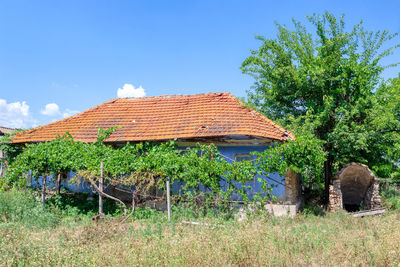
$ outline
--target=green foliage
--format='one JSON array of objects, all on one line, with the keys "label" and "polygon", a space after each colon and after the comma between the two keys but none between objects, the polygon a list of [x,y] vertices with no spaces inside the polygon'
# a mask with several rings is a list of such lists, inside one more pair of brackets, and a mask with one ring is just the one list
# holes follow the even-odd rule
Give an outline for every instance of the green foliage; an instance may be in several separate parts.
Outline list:
[{"label": "green foliage", "polygon": [[0,159],[1,160],[6,164],[13,161],[16,156],[22,151],[22,147],[10,144],[14,135],[23,130],[17,130],[13,132],[6,134],[5,135],[0,137],[0,149],[3,153],[5,158],[4,159]]},{"label": "green foliage", "polygon": [[[183,190],[203,194],[206,202],[225,201],[234,193],[240,194],[244,200],[249,200],[246,191],[250,186],[244,186],[247,180],[252,180],[255,175],[260,174],[253,162],[245,161],[230,163],[223,159],[214,145],[198,145],[184,151],[178,150],[173,141],[158,144],[146,143],[127,144],[120,146],[105,145],[104,141],[112,132],[115,128],[106,130],[99,129],[98,141],[94,143],[77,142],[67,133],[52,141],[35,144],[28,144],[20,154],[15,158],[10,167],[4,184],[9,187],[23,185],[26,173],[31,169],[32,177],[37,179],[41,176],[46,176],[56,173],[64,173],[70,171],[74,171],[78,173],[72,181],[77,183],[81,182],[81,177],[94,183],[99,180],[101,172],[101,162],[103,162],[103,175],[106,183],[125,186],[129,188],[135,188],[134,194],[147,191],[154,187],[163,189],[166,180],[183,182]],[[271,199],[271,189],[266,181],[262,181],[264,192],[258,194],[257,200]],[[206,193],[200,193],[200,187],[204,188]],[[224,188],[220,187],[222,180],[225,184]]]},{"label": "green foliage", "polygon": [[30,170],[33,178],[37,179],[41,176],[45,177],[50,175],[74,170],[83,163],[80,157],[83,146],[83,143],[75,142],[70,134],[66,133],[66,134],[50,142],[39,143],[35,144],[28,144],[23,148],[22,152],[15,157],[11,163],[5,179],[3,187],[9,186],[15,184],[22,186],[26,180],[21,178],[25,177]]},{"label": "green foliage", "polygon": [[20,223],[23,225],[31,227],[37,227],[41,228],[46,227],[53,227],[59,224],[61,219],[57,213],[52,212],[48,206],[43,206],[40,202],[36,201],[33,193],[29,191],[23,191],[11,190],[4,192],[0,192],[0,222]]},{"label": "green foliage", "polygon": [[[91,217],[97,215],[98,209],[98,200],[96,196],[91,195],[83,193],[72,194],[68,193],[63,194],[50,196],[47,200],[47,205],[55,210],[64,217],[73,217],[76,219],[80,217]],[[103,210],[105,214],[114,215],[118,213],[118,208],[115,202],[107,198],[103,200]]]},{"label": "green foliage", "polygon": [[[300,156],[308,160],[294,164],[295,169],[306,169],[312,160],[310,167],[317,174],[322,174],[321,156],[326,158],[325,170],[329,175],[351,161],[366,163],[379,175],[387,175],[395,169],[398,169],[394,163],[399,161],[399,101],[400,97],[398,78],[386,85],[382,80],[381,73],[387,66],[382,65],[382,59],[393,53],[400,44],[388,48],[384,45],[398,35],[384,31],[365,31],[361,22],[346,32],[344,17],[338,18],[329,13],[307,17],[314,31],[308,31],[307,27],[293,19],[294,31],[284,25],[276,24],[278,33],[275,39],[256,36],[262,43],[258,50],[251,50],[251,55],[243,63],[241,67],[243,72],[255,77],[255,84],[249,94],[249,102],[270,118],[278,122],[296,134],[297,139],[303,139],[302,134],[307,133],[307,138],[324,141],[315,143],[319,148],[321,143],[325,152],[321,154],[321,149],[304,151],[310,158],[300,152]],[[288,145],[279,151],[288,156],[300,147]],[[293,158],[289,158],[285,167],[291,167]]]},{"label": "green foliage", "polygon": [[302,208],[301,213],[304,216],[323,216],[325,215],[325,211],[324,211],[323,207],[320,206],[315,204],[309,204]]},{"label": "green foliage", "polygon": [[400,191],[397,187],[393,186],[390,186],[384,190],[381,190],[383,191],[379,193],[381,194],[384,206],[390,210],[400,210]]},{"label": "green foliage", "polygon": [[[397,78],[389,80],[388,84],[384,84],[376,91],[375,107],[369,111],[369,124],[374,126],[375,130],[369,137],[368,141],[371,147],[370,152],[374,158],[378,158],[380,161],[373,161],[374,164],[373,169],[382,177],[390,178],[394,180],[400,181],[400,170],[399,166],[400,160],[400,73]],[[383,156],[381,151],[384,151]]]},{"label": "green foliage", "polygon": [[289,169],[297,173],[301,173],[303,177],[303,181],[307,183],[315,182],[320,183],[322,182],[320,178],[322,174],[323,164],[326,158],[326,153],[323,149],[324,142],[309,135],[302,135],[281,145],[277,144],[261,153],[255,153],[256,157],[256,163],[266,174],[274,172],[279,172],[280,175],[284,176]]}]

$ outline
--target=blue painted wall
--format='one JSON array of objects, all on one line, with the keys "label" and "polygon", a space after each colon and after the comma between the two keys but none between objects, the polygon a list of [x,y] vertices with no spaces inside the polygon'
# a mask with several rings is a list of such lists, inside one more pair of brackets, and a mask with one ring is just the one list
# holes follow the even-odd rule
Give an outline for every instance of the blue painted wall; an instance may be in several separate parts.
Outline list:
[{"label": "blue painted wall", "polygon": [[[90,185],[91,184],[86,182],[82,179],[80,179],[80,184],[78,185],[69,181],[69,180],[75,176],[75,172],[69,172],[68,175],[67,180],[63,180],[61,183],[62,188],[63,188],[71,192],[76,192],[87,193],[91,194],[95,192],[94,188]],[[57,177],[56,178],[55,176],[53,180],[53,175],[50,175],[46,183],[47,184],[47,188],[54,189],[56,188],[56,183]],[[31,186],[36,188],[41,186],[42,184],[43,178],[42,176],[38,178],[40,179],[32,179]]]}]

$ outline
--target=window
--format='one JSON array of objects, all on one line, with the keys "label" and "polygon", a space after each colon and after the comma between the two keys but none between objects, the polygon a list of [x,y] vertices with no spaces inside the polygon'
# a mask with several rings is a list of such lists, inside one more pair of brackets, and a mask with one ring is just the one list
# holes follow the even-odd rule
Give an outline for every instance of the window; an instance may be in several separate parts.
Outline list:
[{"label": "window", "polygon": [[253,156],[247,153],[242,153],[244,154],[235,154],[234,156],[234,160],[238,162],[242,161],[247,160],[249,161],[253,159]]}]

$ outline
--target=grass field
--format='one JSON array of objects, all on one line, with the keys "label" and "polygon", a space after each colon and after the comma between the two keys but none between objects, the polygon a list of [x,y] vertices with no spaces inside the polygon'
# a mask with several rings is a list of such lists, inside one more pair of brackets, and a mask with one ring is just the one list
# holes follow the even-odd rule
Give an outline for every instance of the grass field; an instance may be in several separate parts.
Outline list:
[{"label": "grass field", "polygon": [[[206,222],[211,225],[205,226],[181,224],[183,219],[176,218],[173,222],[167,222],[164,214],[154,214],[122,224],[111,222],[91,222],[89,216],[69,215],[58,216],[56,211],[37,206],[30,207],[28,203],[20,203],[16,200],[14,206],[24,206],[34,210],[34,214],[24,213],[24,208],[12,211],[19,216],[13,218],[7,217],[6,212],[10,212],[11,207],[0,209],[0,265],[29,265],[40,266],[57,265],[80,266],[109,265],[195,266],[211,266],[222,265],[245,266],[275,265],[304,266],[356,266],[400,266],[400,211],[395,209],[381,216],[358,218],[354,218],[343,212],[321,216],[301,214],[295,218],[275,218],[258,215],[244,222],[214,218],[192,218],[191,220]],[[8,196],[9,202],[14,197]],[[45,218],[40,222],[41,217]]]}]

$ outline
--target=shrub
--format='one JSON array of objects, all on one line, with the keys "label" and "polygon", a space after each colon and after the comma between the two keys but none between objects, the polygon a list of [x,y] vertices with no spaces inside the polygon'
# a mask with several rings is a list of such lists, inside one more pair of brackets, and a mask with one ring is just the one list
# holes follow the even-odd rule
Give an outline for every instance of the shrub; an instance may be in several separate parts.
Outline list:
[{"label": "shrub", "polygon": [[400,191],[394,186],[390,186],[386,189],[385,189],[381,192],[383,203],[386,208],[390,210],[394,210],[396,209],[400,210]]},{"label": "shrub", "polygon": [[59,224],[61,220],[60,216],[55,213],[51,212],[50,208],[42,204],[35,199],[33,192],[26,190],[22,191],[10,190],[12,191],[0,192],[0,222],[18,222],[23,224],[23,225],[35,227],[53,227]]}]

